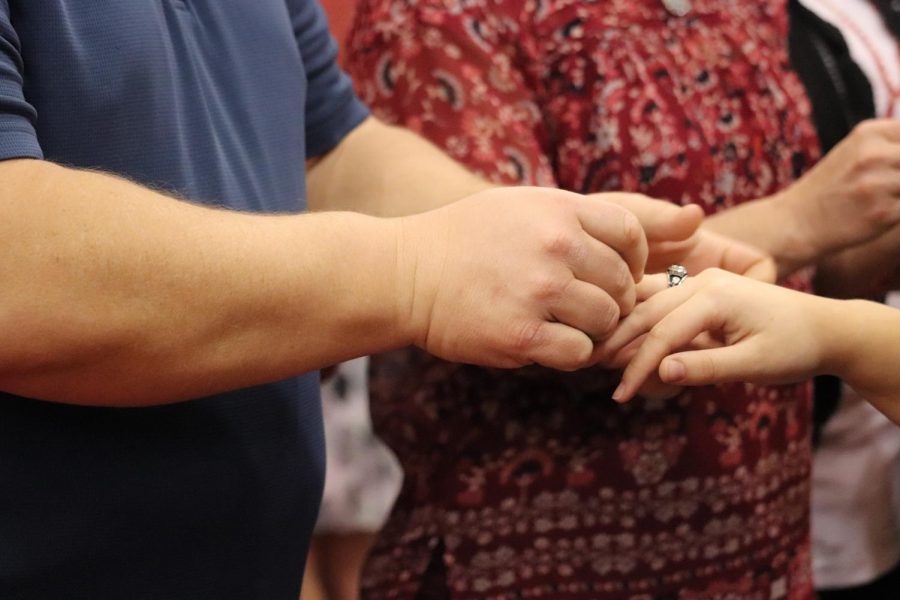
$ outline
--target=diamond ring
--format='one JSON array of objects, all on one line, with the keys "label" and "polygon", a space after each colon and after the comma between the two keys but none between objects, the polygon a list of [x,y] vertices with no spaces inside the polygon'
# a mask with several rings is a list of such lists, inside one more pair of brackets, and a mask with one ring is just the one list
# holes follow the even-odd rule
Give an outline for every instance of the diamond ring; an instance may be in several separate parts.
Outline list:
[{"label": "diamond ring", "polygon": [[676,287],[682,284],[688,278],[688,271],[684,266],[675,264],[667,268],[667,280],[669,288]]}]

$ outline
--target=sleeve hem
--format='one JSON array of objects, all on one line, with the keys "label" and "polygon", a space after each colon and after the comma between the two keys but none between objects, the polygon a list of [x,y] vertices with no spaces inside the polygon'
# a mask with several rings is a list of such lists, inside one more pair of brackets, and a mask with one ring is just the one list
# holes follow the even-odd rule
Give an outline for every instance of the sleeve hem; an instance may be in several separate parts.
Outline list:
[{"label": "sleeve hem", "polygon": [[25,127],[17,127],[7,128],[0,130],[0,161],[21,158],[43,159],[44,156],[33,129],[27,126]]},{"label": "sleeve hem", "polygon": [[363,120],[369,116],[369,111],[353,92],[349,92],[345,100],[323,120],[308,128],[306,135],[306,157],[311,158],[321,156],[327,153],[339,144],[341,140],[360,124]]}]

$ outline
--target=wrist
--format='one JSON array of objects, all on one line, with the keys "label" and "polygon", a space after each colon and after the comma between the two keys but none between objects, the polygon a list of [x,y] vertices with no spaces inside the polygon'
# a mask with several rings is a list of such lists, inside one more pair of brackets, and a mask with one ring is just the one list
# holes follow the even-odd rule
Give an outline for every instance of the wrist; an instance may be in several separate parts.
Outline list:
[{"label": "wrist", "polygon": [[823,229],[825,225],[825,219],[811,194],[805,193],[801,185],[798,183],[764,200],[769,203],[774,215],[773,223],[783,223],[783,245],[780,252],[785,262],[794,265],[795,269],[814,263],[830,251],[827,234]]},{"label": "wrist", "polygon": [[445,222],[439,222],[443,227],[432,232],[432,223],[442,211],[432,211],[424,214],[390,219],[395,239],[394,315],[395,327],[404,340],[404,345],[415,345],[425,347],[428,339],[434,305],[440,283],[439,279],[447,252],[447,228]]},{"label": "wrist", "polygon": [[860,353],[856,350],[865,340],[859,339],[864,328],[858,321],[864,313],[861,306],[866,302],[857,300],[839,300],[821,297],[809,296],[815,305],[810,309],[814,317],[814,330],[816,334],[816,347],[818,351],[818,365],[817,374],[826,374],[838,376],[846,380],[854,380]]}]

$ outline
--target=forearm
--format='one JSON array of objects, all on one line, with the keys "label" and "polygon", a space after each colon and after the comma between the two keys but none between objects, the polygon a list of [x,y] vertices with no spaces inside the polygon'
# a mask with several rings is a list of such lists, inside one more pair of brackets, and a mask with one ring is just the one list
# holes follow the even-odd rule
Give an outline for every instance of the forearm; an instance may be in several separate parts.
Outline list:
[{"label": "forearm", "polygon": [[877,303],[859,300],[842,301],[819,299],[820,304],[827,304],[826,317],[820,330],[827,325],[827,330],[822,332],[825,337],[826,361],[825,371],[840,376],[862,396],[896,423],[900,424],[900,344],[900,311]]},{"label": "forearm", "polygon": [[3,289],[0,303],[0,390],[65,403],[136,405],[169,402],[280,379],[354,356],[407,344],[412,337],[396,327],[397,222],[349,214],[265,216],[205,208],[174,200],[115,177],[66,169],[38,161],[13,161],[0,164],[0,242],[4,259],[0,266]]},{"label": "forearm", "polygon": [[369,118],[352,132],[330,153],[315,162],[308,175],[309,205],[312,210],[347,210],[380,216],[395,216],[419,213],[442,206],[492,186],[483,179],[473,174],[423,138],[405,129],[387,125],[374,118]]},{"label": "forearm", "polygon": [[788,195],[777,194],[773,196],[748,202],[708,217],[702,227],[756,247],[770,255],[776,262],[779,277],[783,277],[818,260],[821,250],[817,247],[808,221],[801,216],[794,204],[794,199]]}]

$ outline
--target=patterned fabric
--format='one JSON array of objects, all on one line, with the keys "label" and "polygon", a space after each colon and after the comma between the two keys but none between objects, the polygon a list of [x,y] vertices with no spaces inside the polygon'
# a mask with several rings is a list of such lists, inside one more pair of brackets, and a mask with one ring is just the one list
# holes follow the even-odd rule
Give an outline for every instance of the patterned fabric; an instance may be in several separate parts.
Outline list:
[{"label": "patterned fabric", "polygon": [[[406,476],[401,495],[368,564],[363,582],[365,598],[552,599],[811,599],[808,534],[810,397],[808,385],[775,388],[739,385],[697,389],[668,402],[639,401],[621,407],[608,400],[616,377],[600,370],[565,375],[536,368],[507,372],[450,364],[411,349],[373,359],[373,415],[378,433],[398,454]],[[494,181],[553,186],[584,192],[611,190],[638,191],[680,203],[700,203],[709,214],[773,193],[794,180],[817,158],[817,143],[800,83],[786,68],[787,20],[782,0],[694,0],[690,15],[676,19],[656,0],[363,0],[350,41],[349,68],[363,97],[382,118],[411,127],[447,150],[451,155]],[[807,278],[797,277],[792,286],[804,289]]]}]

